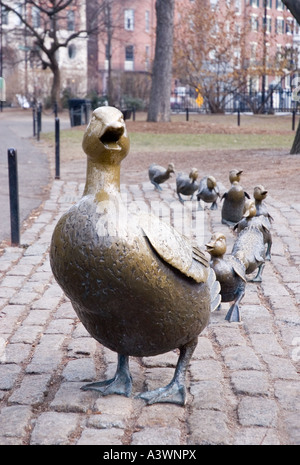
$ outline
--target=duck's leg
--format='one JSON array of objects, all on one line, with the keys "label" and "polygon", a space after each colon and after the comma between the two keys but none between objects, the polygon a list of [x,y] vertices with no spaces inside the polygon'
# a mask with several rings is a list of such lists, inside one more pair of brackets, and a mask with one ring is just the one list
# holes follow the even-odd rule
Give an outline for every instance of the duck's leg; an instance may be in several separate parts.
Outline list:
[{"label": "duck's leg", "polygon": [[218,209],[217,202],[215,201],[213,202],[212,203],[210,209],[211,210],[217,210]]},{"label": "duck's leg", "polygon": [[138,397],[144,399],[148,404],[161,403],[173,403],[181,405],[185,405],[186,399],[186,374],[189,364],[190,360],[195,349],[197,345],[198,338],[196,338],[180,348],[180,353],[175,372],[174,376],[172,380],[167,386],[150,391],[139,394]]},{"label": "duck's leg", "polygon": [[224,319],[230,322],[240,322],[241,320],[239,305],[241,301],[245,294],[245,287],[244,287],[240,289],[234,302],[229,309]]},{"label": "duck's leg", "polygon": [[100,392],[104,396],[112,394],[116,394],[123,395],[127,397],[131,396],[132,386],[132,380],[129,369],[129,358],[130,357],[118,354],[118,363],[116,372],[114,377],[106,381],[97,382],[88,384],[80,388],[85,391],[88,390],[94,390]]},{"label": "duck's leg", "polygon": [[262,276],[263,270],[265,266],[265,263],[261,263],[263,264],[259,265],[257,275],[252,279],[248,281],[252,282],[262,282]]},{"label": "duck's leg", "polygon": [[152,180],[151,182],[157,190],[162,191],[162,188],[161,187],[156,181]]},{"label": "duck's leg", "polygon": [[184,204],[184,200],[185,201],[181,196],[179,192],[177,192],[179,200],[182,204]]}]

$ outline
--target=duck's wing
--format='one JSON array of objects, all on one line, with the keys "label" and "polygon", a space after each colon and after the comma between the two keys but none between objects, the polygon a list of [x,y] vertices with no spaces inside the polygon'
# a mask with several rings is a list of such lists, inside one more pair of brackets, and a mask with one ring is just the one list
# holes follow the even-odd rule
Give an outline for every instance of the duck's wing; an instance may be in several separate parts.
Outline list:
[{"label": "duck's wing", "polygon": [[166,262],[184,274],[184,275],[193,279],[199,283],[206,282],[209,274],[209,261],[205,254],[197,246],[193,246],[189,240],[178,232],[170,225],[151,214],[150,215],[138,214],[138,220],[143,232],[158,255]]},{"label": "duck's wing", "polygon": [[240,260],[235,257],[231,255],[228,255],[227,259],[229,260],[232,266],[235,273],[245,282],[246,282],[245,266],[243,264]]}]

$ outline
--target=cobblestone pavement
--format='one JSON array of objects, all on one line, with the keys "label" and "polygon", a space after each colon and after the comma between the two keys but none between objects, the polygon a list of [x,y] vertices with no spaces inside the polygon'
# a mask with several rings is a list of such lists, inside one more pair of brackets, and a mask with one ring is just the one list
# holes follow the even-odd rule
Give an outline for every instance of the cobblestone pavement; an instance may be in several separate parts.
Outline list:
[{"label": "cobblestone pavement", "polygon": [[[213,312],[210,324],[201,335],[188,372],[189,397],[186,407],[168,404],[155,404],[148,407],[141,399],[117,396],[101,397],[95,392],[85,392],[79,389],[86,382],[112,375],[116,367],[116,355],[90,338],[54,279],[49,266],[48,248],[54,226],[63,212],[82,195],[83,184],[55,179],[49,197],[39,215],[22,235],[22,247],[6,248],[0,259],[0,445],[19,444],[42,445],[46,444],[151,445],[246,444],[293,445],[300,444],[300,399],[299,395],[300,323],[299,309],[300,301],[300,205],[286,205],[267,197],[269,210],[274,219],[272,228],[273,240],[273,252],[271,261],[266,263],[261,284],[248,283],[241,308],[242,323],[228,323],[224,319],[228,307],[224,303],[221,310]],[[165,184],[162,193],[157,193],[149,182],[127,186],[122,185],[123,198],[132,206],[135,200],[141,208],[149,206],[160,209],[161,216],[172,221],[175,226],[191,227],[199,242],[209,239],[212,232],[220,231],[226,233],[229,251],[234,237],[230,229],[220,222],[220,205],[217,211],[198,211],[197,201],[188,201],[182,208],[175,196],[173,186]],[[160,356],[130,360],[135,393],[166,384],[173,374],[178,354],[174,351]]]}]

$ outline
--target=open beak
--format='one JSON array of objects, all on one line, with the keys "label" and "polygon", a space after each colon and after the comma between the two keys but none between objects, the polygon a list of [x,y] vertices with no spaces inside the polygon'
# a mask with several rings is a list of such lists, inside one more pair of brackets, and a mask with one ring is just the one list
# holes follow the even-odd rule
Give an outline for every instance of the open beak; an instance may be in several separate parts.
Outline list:
[{"label": "open beak", "polygon": [[105,146],[105,148],[112,150],[121,150],[121,146],[119,142],[125,131],[125,127],[122,123],[118,122],[116,122],[104,127],[104,128],[101,135],[99,139],[100,139],[101,143]]}]

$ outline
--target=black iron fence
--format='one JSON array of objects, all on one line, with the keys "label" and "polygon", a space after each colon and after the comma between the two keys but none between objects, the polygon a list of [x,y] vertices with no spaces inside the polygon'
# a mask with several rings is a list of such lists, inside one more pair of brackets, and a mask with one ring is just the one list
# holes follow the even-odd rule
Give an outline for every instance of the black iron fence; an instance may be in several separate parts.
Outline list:
[{"label": "black iron fence", "polygon": [[297,111],[297,102],[294,98],[292,90],[279,88],[281,89],[270,89],[263,94],[262,92],[234,92],[223,95],[212,95],[207,98],[194,97],[188,94],[182,96],[174,92],[171,96],[170,103],[172,112],[180,112],[207,113],[220,112],[231,113],[235,112],[268,113],[276,113],[293,112]]}]

